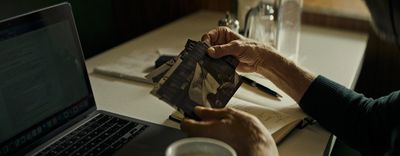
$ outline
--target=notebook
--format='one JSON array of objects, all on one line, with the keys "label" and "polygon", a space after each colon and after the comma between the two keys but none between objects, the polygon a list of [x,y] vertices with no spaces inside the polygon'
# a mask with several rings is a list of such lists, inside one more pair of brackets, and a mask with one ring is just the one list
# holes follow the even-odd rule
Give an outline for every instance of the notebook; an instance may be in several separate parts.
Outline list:
[{"label": "notebook", "polygon": [[[273,137],[277,143],[281,142],[287,135],[297,127],[299,128],[303,128],[309,124],[315,123],[315,121],[307,116],[293,99],[283,92],[269,80],[258,74],[250,73],[240,73],[243,75],[264,86],[266,86],[271,89],[278,92],[282,97],[278,98],[262,91],[254,87],[247,84],[242,84],[241,88],[235,93],[234,97],[239,100],[232,100],[228,106],[239,109],[254,115],[271,131]],[[283,118],[286,120],[279,120],[279,122],[275,122],[274,120],[269,120],[268,118]]]},{"label": "notebook", "polygon": [[0,22],[0,121],[1,126],[0,133],[0,156],[5,155],[150,155],[164,155],[167,146],[176,140],[186,137],[184,133],[176,129],[163,126],[97,109],[87,73],[83,56],[70,5],[66,3],[56,5],[1,21]]}]

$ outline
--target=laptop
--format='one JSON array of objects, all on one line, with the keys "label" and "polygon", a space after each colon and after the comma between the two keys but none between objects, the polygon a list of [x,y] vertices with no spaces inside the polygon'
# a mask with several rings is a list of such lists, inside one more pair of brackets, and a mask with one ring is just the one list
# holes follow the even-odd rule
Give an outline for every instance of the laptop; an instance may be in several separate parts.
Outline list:
[{"label": "laptop", "polygon": [[127,117],[96,109],[96,105],[85,66],[84,59],[70,5],[67,3],[63,3],[26,14],[0,21],[0,151],[0,155],[116,155],[164,155],[167,146],[174,141],[187,136],[179,130]]}]

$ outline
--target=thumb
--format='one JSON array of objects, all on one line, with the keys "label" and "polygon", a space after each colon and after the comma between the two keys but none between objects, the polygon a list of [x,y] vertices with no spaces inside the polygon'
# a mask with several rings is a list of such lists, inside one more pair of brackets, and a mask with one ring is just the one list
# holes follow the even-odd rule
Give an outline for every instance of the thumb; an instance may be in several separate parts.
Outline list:
[{"label": "thumb", "polygon": [[229,55],[234,55],[232,56],[238,57],[242,52],[243,51],[240,46],[240,41],[235,40],[226,44],[219,45],[215,45],[211,47],[208,49],[208,53],[211,57],[216,58],[218,58]]},{"label": "thumb", "polygon": [[219,120],[226,117],[228,112],[227,113],[226,109],[217,109],[209,108],[198,106],[196,106],[194,112],[203,120]]}]

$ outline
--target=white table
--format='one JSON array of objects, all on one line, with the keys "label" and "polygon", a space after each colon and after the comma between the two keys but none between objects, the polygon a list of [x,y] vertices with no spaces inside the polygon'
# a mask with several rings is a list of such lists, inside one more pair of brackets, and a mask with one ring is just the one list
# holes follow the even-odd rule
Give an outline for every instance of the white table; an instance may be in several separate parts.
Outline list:
[{"label": "white table", "polygon": [[[362,34],[311,26],[302,26],[302,31],[300,45],[300,64],[314,72],[325,76],[332,79],[345,86],[351,88],[354,84],[357,77],[362,60],[367,38],[367,34]],[[187,39],[200,40],[202,34],[215,27],[219,18],[223,17],[222,13],[216,12],[200,11],[141,36],[102,53],[86,61],[88,72],[91,73],[96,66],[111,63],[119,58],[137,53],[138,56],[142,53],[154,51],[158,48],[168,48],[183,49]],[[101,109],[159,124],[175,127],[178,125],[166,119],[169,114],[174,111],[171,107],[149,94],[151,85],[91,74],[89,75],[91,82],[98,108]],[[330,133],[326,131],[317,125],[313,125],[301,130],[294,130],[278,147],[281,155],[288,155],[321,156],[327,147]]]}]

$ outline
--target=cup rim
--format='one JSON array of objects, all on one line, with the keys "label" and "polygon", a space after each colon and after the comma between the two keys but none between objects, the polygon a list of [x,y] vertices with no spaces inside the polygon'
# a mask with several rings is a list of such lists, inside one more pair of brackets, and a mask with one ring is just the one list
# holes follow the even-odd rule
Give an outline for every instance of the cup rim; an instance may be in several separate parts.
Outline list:
[{"label": "cup rim", "polygon": [[219,140],[213,139],[214,138],[196,137],[192,137],[190,138],[186,138],[178,140],[169,145],[166,151],[166,155],[171,154],[173,153],[172,149],[175,149],[182,145],[187,144],[185,143],[198,142],[209,143],[220,146],[224,148],[230,152],[233,156],[237,156],[236,152],[231,146],[226,143]]}]

